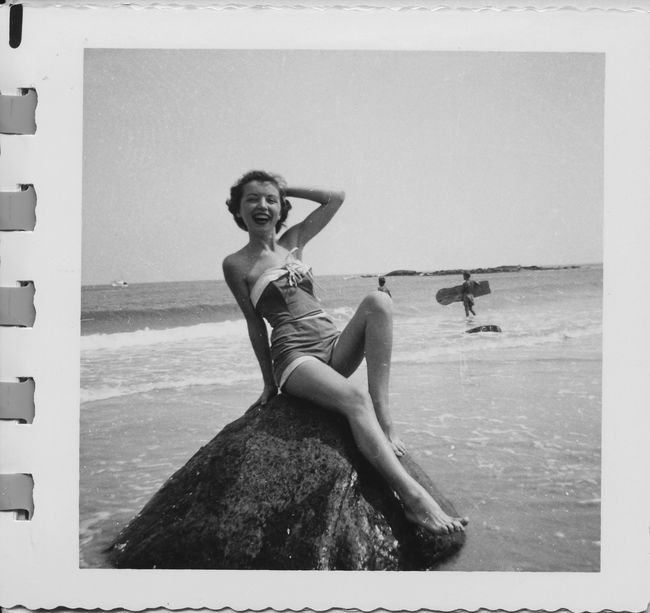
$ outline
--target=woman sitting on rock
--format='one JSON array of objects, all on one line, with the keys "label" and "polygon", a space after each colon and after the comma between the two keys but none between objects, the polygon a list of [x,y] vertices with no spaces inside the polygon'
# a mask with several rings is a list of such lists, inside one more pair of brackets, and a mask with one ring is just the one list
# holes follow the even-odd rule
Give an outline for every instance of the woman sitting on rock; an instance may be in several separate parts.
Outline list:
[{"label": "woman sitting on rock", "polygon": [[[288,187],[281,177],[261,171],[251,171],[242,177],[231,189],[227,206],[239,227],[248,232],[249,240],[243,248],[225,258],[223,265],[224,277],[246,319],[249,337],[262,372],[265,389],[253,406],[263,405],[280,391],[344,414],[349,422],[355,441],[363,454],[383,476],[402,501],[407,519],[435,534],[463,530],[468,520],[448,516],[425,489],[407,473],[396,456],[403,455],[405,447],[394,432],[388,404],[389,377],[392,346],[392,302],[388,295],[375,290],[366,296],[347,326],[340,333],[314,296],[311,271],[301,260],[304,246],[326,226],[342,204],[345,196],[343,192],[306,188]],[[321,205],[303,220],[278,236],[291,207],[286,197],[294,197],[312,201]],[[347,380],[366,356],[369,391],[358,388]],[[264,318],[272,327],[270,345]]]}]

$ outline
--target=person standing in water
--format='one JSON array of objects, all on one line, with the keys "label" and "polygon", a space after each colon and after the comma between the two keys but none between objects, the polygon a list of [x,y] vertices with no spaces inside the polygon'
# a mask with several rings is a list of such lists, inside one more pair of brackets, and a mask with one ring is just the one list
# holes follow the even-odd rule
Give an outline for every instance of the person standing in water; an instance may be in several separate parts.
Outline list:
[{"label": "person standing in water", "polygon": [[[432,534],[445,534],[464,530],[468,519],[448,516],[423,486],[410,476],[396,456],[404,454],[404,446],[393,430],[388,403],[389,378],[392,347],[392,301],[385,293],[374,290],[365,297],[345,328],[339,332],[314,295],[312,270],[301,261],[304,246],[323,230],[342,205],[345,195],[342,191],[288,186],[282,177],[263,171],[250,171],[231,187],[227,206],[237,225],[247,233],[248,241],[242,248],[223,259],[224,277],[244,315],[251,344],[259,364],[264,384],[263,392],[253,406],[264,405],[280,391],[315,403],[346,417],[359,450],[385,479],[402,503],[406,519]],[[280,234],[290,208],[287,197],[300,198],[318,205],[305,219]],[[361,388],[348,379],[366,357],[368,390]],[[265,319],[269,322],[272,330],[269,342]]]},{"label": "person standing in water", "polygon": [[468,318],[470,313],[475,316],[476,314],[473,309],[474,303],[475,302],[473,292],[473,288],[474,282],[470,280],[470,276],[471,276],[469,272],[464,272],[463,275],[464,281],[462,285],[462,299],[465,311],[466,318],[467,316]]},{"label": "person standing in water", "polygon": [[385,285],[386,281],[384,276],[380,276],[378,280],[378,291],[386,293],[388,296],[392,298],[392,295],[390,291]]}]

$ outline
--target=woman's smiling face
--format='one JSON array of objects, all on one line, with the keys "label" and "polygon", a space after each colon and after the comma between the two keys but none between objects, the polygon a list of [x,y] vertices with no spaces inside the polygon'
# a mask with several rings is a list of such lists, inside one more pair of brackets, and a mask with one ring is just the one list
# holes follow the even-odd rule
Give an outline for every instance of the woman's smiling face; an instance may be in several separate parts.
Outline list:
[{"label": "woman's smiling face", "polygon": [[243,194],[240,203],[240,207],[239,214],[242,220],[246,225],[249,231],[259,230],[274,229],[279,219],[281,208],[281,200],[278,187],[272,182],[266,181],[252,181],[243,186]]}]

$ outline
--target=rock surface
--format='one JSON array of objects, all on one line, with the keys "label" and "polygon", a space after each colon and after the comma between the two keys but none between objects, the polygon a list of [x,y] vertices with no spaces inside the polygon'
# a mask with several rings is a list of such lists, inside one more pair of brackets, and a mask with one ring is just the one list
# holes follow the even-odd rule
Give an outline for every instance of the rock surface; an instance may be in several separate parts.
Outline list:
[{"label": "rock surface", "polygon": [[[278,396],[264,407],[251,410],[225,428],[175,473],[123,530],[108,550],[111,564],[122,568],[400,570],[428,570],[463,546],[465,533],[431,537],[406,521],[401,506],[384,481],[358,451],[345,418],[299,400]],[[458,515],[452,505],[438,492],[429,478],[407,454],[401,459],[406,469],[433,494],[447,513]]]}]

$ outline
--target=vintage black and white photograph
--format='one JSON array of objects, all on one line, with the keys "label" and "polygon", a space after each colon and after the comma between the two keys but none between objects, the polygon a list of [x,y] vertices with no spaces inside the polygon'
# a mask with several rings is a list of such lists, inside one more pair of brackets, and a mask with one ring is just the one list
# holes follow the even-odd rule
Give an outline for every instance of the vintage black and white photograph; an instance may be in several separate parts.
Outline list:
[{"label": "vintage black and white photograph", "polygon": [[94,49],[84,53],[80,429],[79,563],[82,568],[509,571],[594,572],[600,571],[603,253],[604,53],[305,49]]},{"label": "vintage black and white photograph", "polygon": [[650,345],[645,314],[648,290],[650,53],[648,12],[591,7],[459,9],[421,6],[327,7],[210,5],[192,8],[116,6],[81,9],[24,5],[21,45],[0,47],[2,118],[29,95],[34,134],[0,134],[0,170],[3,219],[25,187],[33,196],[34,228],[0,232],[0,286],[33,286],[33,326],[0,326],[1,388],[34,381],[20,408],[34,417],[24,424],[4,407],[0,428],[0,473],[28,484],[23,501],[3,488],[0,518],[0,606],[36,609],[300,611],[645,611],[650,554],[647,444]]}]

